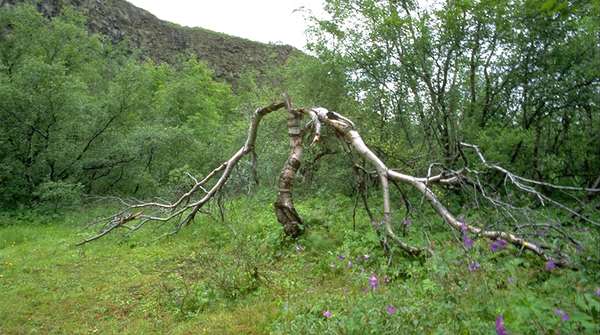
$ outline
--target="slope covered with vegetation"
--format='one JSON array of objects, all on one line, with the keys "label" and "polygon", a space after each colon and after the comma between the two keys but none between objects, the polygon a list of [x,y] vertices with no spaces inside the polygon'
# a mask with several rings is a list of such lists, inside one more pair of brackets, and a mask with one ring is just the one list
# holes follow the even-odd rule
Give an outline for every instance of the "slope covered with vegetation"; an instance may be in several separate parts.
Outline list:
[{"label": "slope covered with vegetation", "polygon": [[[139,58],[140,51],[88,31],[90,20],[68,7],[48,18],[32,5],[0,7],[0,302],[0,334],[40,333],[305,334],[597,334],[600,330],[599,145],[599,1],[450,1],[438,8],[422,7],[412,1],[326,1],[330,20],[313,20],[310,47],[317,57],[292,57],[285,66],[236,73],[236,90],[214,79],[216,74],[195,55],[178,54],[167,64]],[[405,242],[429,247],[433,255],[414,258],[386,239],[379,221],[383,215],[380,183],[369,165],[326,127],[318,144],[307,146],[294,180],[295,207],[303,218],[303,234],[297,238],[287,237],[272,211],[279,175],[289,151],[286,113],[273,113],[264,118],[254,147],[258,170],[250,159],[242,159],[203,214],[174,236],[172,224],[152,223],[138,230],[126,225],[89,244],[74,246],[99,231],[94,223],[121,210],[124,202],[180,198],[199,179],[231,156],[244,142],[252,111],[279,99],[287,91],[296,106],[324,106],[351,118],[371,149],[397,171],[422,177],[441,173],[462,183],[430,184],[433,195],[464,224],[516,233],[562,259],[546,259],[497,239],[450,227],[418,191],[403,184],[393,186],[391,224]],[[509,175],[480,162],[476,153],[464,149],[463,142],[478,144],[488,161],[515,172]],[[513,176],[545,183],[514,184]]]},{"label": "slope covered with vegetation", "polygon": [[150,188],[165,186],[172,170],[188,164],[200,169],[211,160],[191,162],[203,158],[202,151],[218,149],[216,141],[210,149],[198,140],[212,136],[229,124],[235,100],[228,85],[213,81],[211,70],[194,58],[184,59],[176,65],[139,62],[123,48],[104,41],[100,35],[89,35],[83,27],[84,19],[73,11],[50,22],[31,7],[20,7],[13,10],[3,10],[1,18],[3,27],[11,27],[2,36],[2,73],[0,77],[0,107],[3,116],[2,129],[2,204],[8,208],[36,198],[42,198],[71,197],[81,193],[104,193],[118,190],[142,196]]},{"label": "slope covered with vegetation", "polygon": [[183,57],[196,56],[207,64],[213,70],[215,78],[235,85],[244,71],[253,70],[263,74],[274,64],[282,66],[290,56],[301,52],[290,46],[284,45],[265,44],[197,27],[184,27],[170,22],[162,21],[150,13],[123,0],[0,0],[0,7],[7,7],[20,4],[31,4],[46,17],[54,17],[59,15],[67,8],[73,8],[86,17],[86,26],[89,31],[105,36],[113,43],[125,42],[133,49],[138,51],[140,58],[147,58],[159,63],[164,62],[175,65]]}]

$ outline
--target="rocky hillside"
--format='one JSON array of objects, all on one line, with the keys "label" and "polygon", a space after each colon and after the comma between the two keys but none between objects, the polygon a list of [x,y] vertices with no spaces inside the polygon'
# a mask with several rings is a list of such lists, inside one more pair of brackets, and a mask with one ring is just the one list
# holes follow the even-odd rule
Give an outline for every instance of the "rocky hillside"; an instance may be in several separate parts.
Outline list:
[{"label": "rocky hillside", "polygon": [[236,81],[245,69],[253,69],[262,74],[269,66],[283,64],[291,54],[299,52],[298,50],[290,46],[264,44],[200,28],[185,27],[161,20],[147,11],[137,7],[124,0],[0,0],[0,7],[26,2],[35,4],[41,12],[50,17],[58,14],[64,6],[71,5],[88,17],[88,24],[90,31],[106,35],[115,43],[126,39],[133,46],[141,50],[144,56],[160,62],[171,62],[180,54],[192,53],[208,63],[214,70],[217,78],[224,80],[235,85]]}]

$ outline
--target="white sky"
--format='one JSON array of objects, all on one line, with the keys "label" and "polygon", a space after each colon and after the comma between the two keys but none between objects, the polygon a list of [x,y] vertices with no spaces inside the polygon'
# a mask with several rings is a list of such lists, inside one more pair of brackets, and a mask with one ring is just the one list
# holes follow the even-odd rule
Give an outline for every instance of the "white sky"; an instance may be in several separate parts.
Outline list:
[{"label": "white sky", "polygon": [[191,27],[202,27],[207,29],[266,43],[271,42],[289,44],[303,50],[306,43],[304,13],[293,10],[303,7],[311,11],[318,16],[323,16],[322,0],[127,0],[135,5],[147,10],[159,18],[164,20]]}]

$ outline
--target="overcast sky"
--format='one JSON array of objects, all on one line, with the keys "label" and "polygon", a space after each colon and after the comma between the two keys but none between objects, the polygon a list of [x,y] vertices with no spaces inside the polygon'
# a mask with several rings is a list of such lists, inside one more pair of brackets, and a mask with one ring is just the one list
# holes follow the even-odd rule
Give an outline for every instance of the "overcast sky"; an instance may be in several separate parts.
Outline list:
[{"label": "overcast sky", "polygon": [[298,48],[303,48],[305,44],[305,29],[304,14],[295,10],[302,7],[311,10],[320,17],[323,13],[322,6],[322,0],[167,0],[127,0],[135,5],[147,10],[159,18],[164,20],[191,27],[200,27],[261,42],[281,42],[292,45]]}]

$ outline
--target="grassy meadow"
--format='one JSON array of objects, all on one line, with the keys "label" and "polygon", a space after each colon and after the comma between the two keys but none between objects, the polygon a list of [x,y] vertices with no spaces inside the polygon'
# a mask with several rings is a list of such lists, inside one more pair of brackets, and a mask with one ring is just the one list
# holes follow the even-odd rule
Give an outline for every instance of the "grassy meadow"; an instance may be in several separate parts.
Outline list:
[{"label": "grassy meadow", "polygon": [[[419,242],[422,224],[433,227],[432,240],[436,250],[444,250],[425,260],[406,258],[396,251],[388,259],[377,245],[377,238],[360,209],[357,213],[355,226],[352,217],[353,199],[340,196],[299,201],[298,208],[307,218],[308,233],[297,242],[285,241],[272,212],[268,194],[260,194],[226,203],[225,222],[217,218],[201,218],[175,236],[159,238],[167,228],[148,227],[132,236],[118,233],[80,247],[73,245],[93,232],[84,225],[95,217],[110,213],[111,207],[91,206],[52,215],[40,215],[33,212],[16,212],[2,215],[0,232],[0,334],[268,334],[494,334],[497,316],[503,315],[506,328],[511,334],[596,334],[600,329],[599,273],[597,264],[576,270],[562,269],[547,270],[543,261],[511,247],[492,253],[488,241],[476,239],[474,249],[464,250],[435,216],[424,213],[405,232],[414,241]],[[595,250],[583,250],[580,257],[594,257]],[[473,263],[480,265],[475,270],[468,266]]]}]

